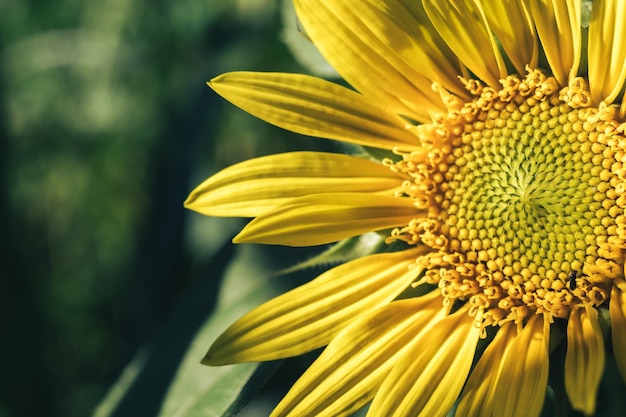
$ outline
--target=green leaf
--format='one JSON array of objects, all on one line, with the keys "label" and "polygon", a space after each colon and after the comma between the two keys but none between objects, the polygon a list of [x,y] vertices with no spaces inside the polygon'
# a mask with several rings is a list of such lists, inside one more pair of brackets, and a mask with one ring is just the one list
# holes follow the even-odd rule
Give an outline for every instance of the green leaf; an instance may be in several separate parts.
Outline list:
[{"label": "green leaf", "polygon": [[[208,367],[200,364],[200,359],[204,356],[210,345],[224,329],[225,325],[232,323],[244,313],[275,295],[266,279],[257,279],[258,269],[254,271],[234,274],[239,285],[237,289],[230,288],[238,293],[227,305],[217,310],[198,333],[185,356],[168,392],[159,416],[164,417],[193,417],[234,416],[250,399],[276,369],[279,362],[265,364],[251,363],[217,367]],[[224,298],[230,298],[233,294],[229,292]],[[245,279],[254,276],[254,280]]]},{"label": "green leaf", "polygon": [[[176,379],[159,416],[166,417],[226,417],[235,416],[247,403],[277,369],[279,362],[259,364],[255,363],[234,365],[225,367],[215,368],[214,370],[204,369],[205,374],[195,372],[189,368]],[[197,378],[203,374],[205,378]],[[192,384],[195,380],[197,385]]]},{"label": "green leaf", "polygon": [[[156,415],[164,417],[209,417],[234,416],[249,400],[278,367],[279,362],[242,364],[220,367],[208,367],[199,363],[210,345],[226,327],[248,311],[283,291],[274,281],[274,270],[265,259],[260,247],[249,245],[239,247],[224,273],[224,278],[216,309],[198,329],[190,343],[188,339],[181,359],[173,363],[168,354],[179,341],[180,327],[197,318],[199,303],[207,302],[208,294],[201,288],[193,288],[180,304],[152,346],[144,347],[123,373],[121,377],[95,411],[94,417],[116,417],[138,415]],[[204,280],[216,280],[217,276],[206,276]],[[156,381],[165,375],[167,381]],[[164,386],[159,397],[159,386]]]},{"label": "green leaf", "polygon": [[346,239],[332,245],[322,252],[307,260],[280,271],[281,274],[288,274],[310,268],[332,266],[366,256],[378,251],[385,246],[384,239],[376,233],[372,232],[366,234]]},{"label": "green leaf", "polygon": [[282,5],[281,12],[283,27],[281,34],[282,39],[298,63],[313,74],[317,75],[323,78],[337,78],[340,76],[325,59],[309,39],[300,24],[297,16],[295,12],[292,0],[283,0]]}]

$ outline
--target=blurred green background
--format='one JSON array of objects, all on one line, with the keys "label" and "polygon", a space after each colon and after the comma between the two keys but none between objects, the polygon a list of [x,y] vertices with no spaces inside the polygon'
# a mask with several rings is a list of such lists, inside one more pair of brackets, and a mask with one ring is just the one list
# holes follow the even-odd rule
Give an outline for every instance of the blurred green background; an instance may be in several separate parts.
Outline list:
[{"label": "blurred green background", "polygon": [[[257,367],[211,368],[198,364],[211,342],[232,321],[258,303],[317,274],[315,270],[281,277],[272,273],[309,257],[318,250],[232,246],[230,240],[244,222],[239,219],[206,218],[183,209],[183,200],[196,185],[221,168],[251,157],[291,150],[334,150],[330,142],[299,137],[262,122],[229,105],[205,85],[210,78],[232,70],[314,72],[328,77],[333,75],[306,42],[281,0],[119,0],[85,1],[0,0],[0,321],[0,417],[44,416],[49,417],[122,417],[215,415],[200,411],[213,407],[211,385],[235,380],[231,393],[238,393],[240,381],[251,381],[245,393],[271,378],[257,400],[244,410],[241,417],[265,416],[314,355]],[[599,401],[606,415],[619,415],[623,408],[623,386],[613,366],[608,366]],[[617,398],[619,405],[615,410],[608,405]]]},{"label": "blurred green background", "polygon": [[[0,0],[0,220],[1,224],[0,301],[3,334],[0,343],[0,417],[27,416],[74,417],[90,415],[136,353],[167,342],[168,347],[148,356],[157,365],[143,378],[152,384],[139,385],[125,415],[149,416],[157,413],[162,398],[190,340],[214,306],[221,273],[238,251],[228,243],[242,222],[235,219],[210,219],[185,211],[182,204],[190,190],[216,170],[249,157],[294,149],[321,149],[329,146],[326,142],[300,138],[256,120],[223,101],[204,84],[208,79],[230,70],[302,71],[283,42],[281,8],[277,0],[124,0],[82,1]],[[270,248],[260,254],[263,261],[280,267],[306,256],[302,253]]]}]

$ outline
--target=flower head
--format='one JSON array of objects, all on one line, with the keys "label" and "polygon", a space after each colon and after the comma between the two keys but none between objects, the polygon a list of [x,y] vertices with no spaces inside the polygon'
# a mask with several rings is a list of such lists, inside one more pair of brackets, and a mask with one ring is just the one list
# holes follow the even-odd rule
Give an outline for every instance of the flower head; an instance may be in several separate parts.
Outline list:
[{"label": "flower head", "polygon": [[231,326],[212,346],[204,361],[212,365],[283,358],[327,347],[276,408],[273,415],[311,416],[348,414],[371,402],[368,416],[444,416],[457,403],[456,416],[538,416],[547,390],[551,345],[566,344],[563,382],[572,408],[592,415],[605,360],[605,338],[600,323],[610,317],[612,347],[621,376],[626,377],[626,282],[624,278],[626,183],[626,102],[622,94],[626,73],[626,4],[616,0],[595,0],[588,21],[581,0],[424,1],[410,0],[294,0],[296,10],[309,37],[352,88],[304,75],[267,73],[229,73],[210,81],[210,86],[229,101],[264,120],[295,132],[390,151],[380,159],[315,152],[297,152],[254,159],[226,169],[201,184],[187,200],[187,206],[207,215],[254,217],[234,241],[301,246],[326,244],[376,231],[386,236],[387,249],[337,266],[314,280],[255,309]]}]

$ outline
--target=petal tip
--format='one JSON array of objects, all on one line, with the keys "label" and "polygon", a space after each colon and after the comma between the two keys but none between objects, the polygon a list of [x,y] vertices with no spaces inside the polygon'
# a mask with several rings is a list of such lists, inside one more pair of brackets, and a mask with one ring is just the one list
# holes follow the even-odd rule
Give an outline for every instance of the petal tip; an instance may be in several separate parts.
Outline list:
[{"label": "petal tip", "polygon": [[226,361],[222,358],[217,357],[209,352],[200,360],[201,365],[212,366],[220,366],[233,364],[229,361]]},{"label": "petal tip", "polygon": [[193,203],[195,200],[192,195],[189,195],[183,203],[183,207],[188,208],[186,209],[194,210],[193,205]]}]

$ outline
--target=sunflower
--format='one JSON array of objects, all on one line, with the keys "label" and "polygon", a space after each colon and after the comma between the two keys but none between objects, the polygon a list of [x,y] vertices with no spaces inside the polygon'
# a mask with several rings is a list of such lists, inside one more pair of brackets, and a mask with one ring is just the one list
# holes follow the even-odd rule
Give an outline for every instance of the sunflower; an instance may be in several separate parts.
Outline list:
[{"label": "sunflower", "polygon": [[[308,37],[351,88],[303,74],[234,72],[222,75],[208,83],[218,94],[251,114],[293,132],[360,145],[368,156],[296,151],[246,161],[223,170],[196,187],[186,202],[187,207],[207,215],[253,217],[233,241],[306,247],[327,244],[375,232],[384,236],[384,248],[331,269],[317,278],[258,307],[237,321],[217,339],[202,362],[213,365],[284,358],[326,347],[276,407],[273,416],[345,416],[369,404],[368,416],[443,416],[456,406],[456,416],[537,416],[541,412],[549,379],[561,380],[572,408],[593,415],[607,350],[612,349],[620,375],[626,378],[626,282],[623,275],[626,244],[626,101],[623,97],[626,68],[626,1],[534,0],[463,1],[441,0],[294,0],[295,8]],[[557,376],[549,366],[556,346],[565,346],[565,356]]]}]

